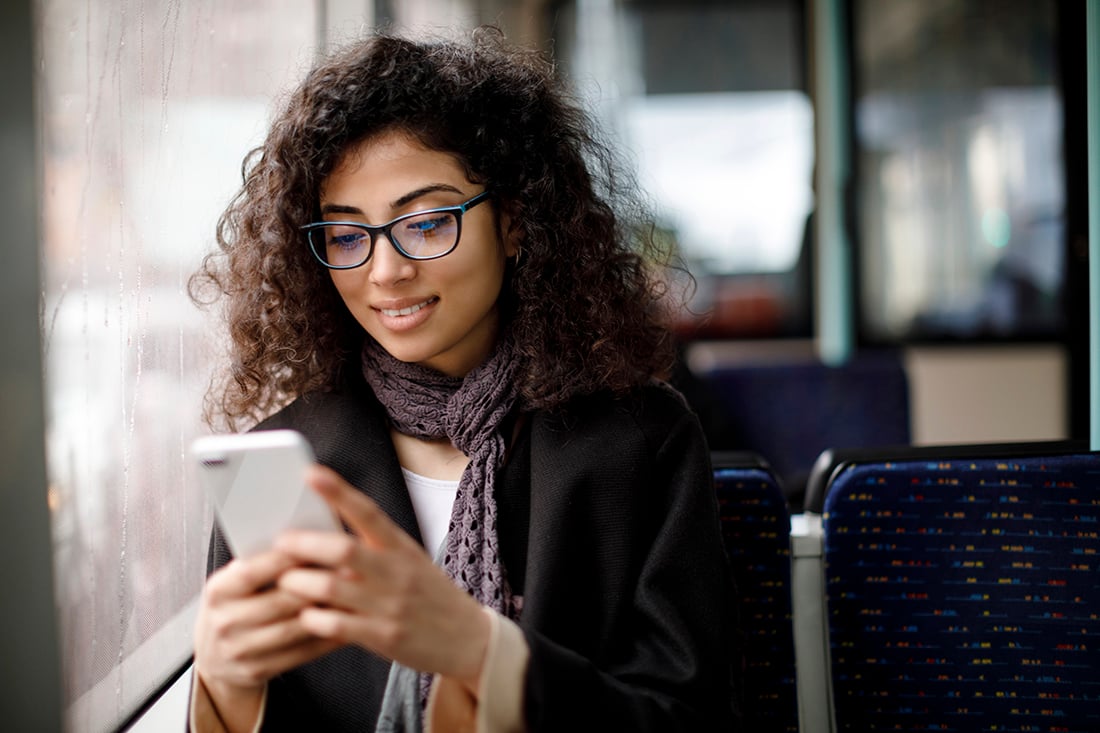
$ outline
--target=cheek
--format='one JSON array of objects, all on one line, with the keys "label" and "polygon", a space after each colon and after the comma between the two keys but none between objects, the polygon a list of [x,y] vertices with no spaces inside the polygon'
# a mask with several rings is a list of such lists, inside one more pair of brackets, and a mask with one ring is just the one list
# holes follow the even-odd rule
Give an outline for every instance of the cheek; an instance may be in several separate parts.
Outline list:
[{"label": "cheek", "polygon": [[504,276],[504,264],[505,260],[501,257],[490,256],[483,259],[467,272],[463,279],[469,290],[469,296],[480,302],[496,300],[502,287]]},{"label": "cheek", "polygon": [[353,280],[352,273],[354,272],[350,270],[330,270],[329,275],[332,282],[339,292],[343,292],[349,288]]},{"label": "cheek", "polygon": [[358,283],[354,273],[356,271],[337,271],[333,270],[330,275],[332,282],[341,300],[351,309]]}]

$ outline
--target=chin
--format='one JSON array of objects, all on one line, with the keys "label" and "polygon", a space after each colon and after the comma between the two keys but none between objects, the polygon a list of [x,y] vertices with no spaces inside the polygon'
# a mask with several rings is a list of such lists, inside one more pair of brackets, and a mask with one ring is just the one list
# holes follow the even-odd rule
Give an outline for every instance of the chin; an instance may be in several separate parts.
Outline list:
[{"label": "chin", "polygon": [[382,347],[392,356],[397,360],[408,363],[419,363],[431,357],[427,354],[421,350],[413,348],[401,348],[394,345],[383,342],[379,342]]},{"label": "chin", "polygon": [[371,337],[388,353],[397,360],[408,363],[421,363],[434,357],[437,352],[418,344],[402,343],[393,339],[380,339]]}]

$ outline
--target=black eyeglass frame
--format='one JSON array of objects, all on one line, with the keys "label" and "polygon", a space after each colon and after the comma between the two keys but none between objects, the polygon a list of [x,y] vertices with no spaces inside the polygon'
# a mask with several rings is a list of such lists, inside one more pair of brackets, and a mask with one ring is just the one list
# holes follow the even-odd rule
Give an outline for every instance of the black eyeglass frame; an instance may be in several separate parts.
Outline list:
[{"label": "black eyeglass frame", "polygon": [[[442,207],[403,214],[382,225],[371,225],[360,222],[348,221],[328,221],[309,223],[299,227],[305,234],[311,252],[317,260],[327,268],[337,270],[346,270],[360,267],[368,262],[373,255],[378,236],[384,234],[387,240],[400,255],[415,261],[423,261],[441,258],[453,252],[461,239],[463,215],[470,209],[489,199],[490,195],[489,191],[483,191],[463,203],[454,206]],[[455,216],[456,224],[455,241],[445,252],[429,255],[414,255],[406,251],[391,235],[392,228],[401,222],[413,218],[436,213],[449,213]],[[370,245],[366,255],[359,263],[348,265],[335,265],[326,261],[318,252],[310,232],[330,226],[350,226],[367,232],[370,238]]]}]

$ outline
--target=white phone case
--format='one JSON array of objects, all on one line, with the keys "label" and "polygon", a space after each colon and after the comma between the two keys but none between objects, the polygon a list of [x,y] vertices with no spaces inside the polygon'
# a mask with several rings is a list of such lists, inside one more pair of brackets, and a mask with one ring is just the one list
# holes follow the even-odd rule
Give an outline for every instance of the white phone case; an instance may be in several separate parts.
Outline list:
[{"label": "white phone case", "polygon": [[286,529],[336,530],[340,527],[328,506],[304,481],[305,470],[315,460],[311,447],[301,434],[292,430],[272,430],[235,434],[207,436],[196,439],[192,445],[192,454],[197,460],[201,480],[211,499],[221,527],[231,550],[236,557],[245,557],[270,548],[276,536]]}]

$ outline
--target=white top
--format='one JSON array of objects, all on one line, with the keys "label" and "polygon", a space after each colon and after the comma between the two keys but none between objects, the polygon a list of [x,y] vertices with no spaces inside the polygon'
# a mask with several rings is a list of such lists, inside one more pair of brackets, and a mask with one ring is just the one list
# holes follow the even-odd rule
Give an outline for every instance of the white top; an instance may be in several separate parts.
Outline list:
[{"label": "white top", "polygon": [[402,472],[404,476],[421,533],[426,548],[433,558],[437,557],[448,530],[459,481],[442,480],[426,477],[412,472],[402,467]]}]

